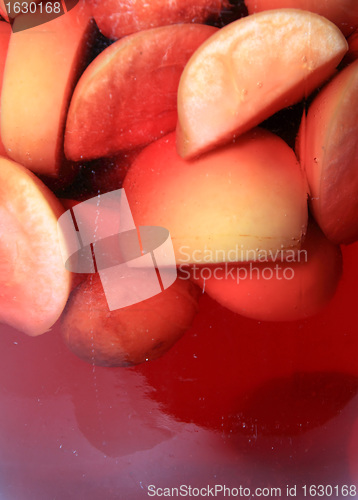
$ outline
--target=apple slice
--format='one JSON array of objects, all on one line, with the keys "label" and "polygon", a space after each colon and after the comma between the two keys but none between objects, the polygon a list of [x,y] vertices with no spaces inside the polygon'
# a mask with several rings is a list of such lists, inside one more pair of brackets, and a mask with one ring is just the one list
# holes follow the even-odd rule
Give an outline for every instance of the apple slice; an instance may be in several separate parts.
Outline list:
[{"label": "apple slice", "polygon": [[292,321],[307,318],[319,312],[333,297],[342,274],[342,258],[340,248],[329,241],[315,224],[311,224],[308,231],[303,247],[296,256],[288,261],[283,260],[279,251],[273,262],[252,262],[243,264],[229,263],[221,264],[217,267],[195,267],[191,270],[194,280],[199,283],[205,292],[221,304],[232,311],[257,320],[270,321]]},{"label": "apple slice", "polygon": [[302,9],[316,13],[325,17],[337,25],[345,36],[350,35],[358,26],[358,4],[356,0],[270,0],[244,0],[250,15],[251,14],[267,10],[286,8]]},{"label": "apple slice", "polygon": [[[9,24],[4,21],[0,21],[0,97],[1,99],[2,86],[4,71],[8,48],[11,32],[11,28]],[[0,156],[7,156],[7,153],[2,141],[0,132]],[[1,113],[1,106],[0,111]]]},{"label": "apple slice", "polygon": [[61,255],[57,229],[57,220],[64,210],[61,204],[49,189],[34,175],[24,167],[8,159],[0,158],[0,251],[1,257],[0,290],[0,321],[8,324],[29,335],[39,335],[49,330],[59,317],[66,303],[71,288],[71,275],[65,268]]},{"label": "apple slice", "polygon": [[222,9],[230,4],[227,0],[197,0],[194,2],[191,0],[176,0],[175,2],[159,0],[137,0],[134,2],[130,0],[89,0],[94,18],[101,32],[107,37],[111,39],[118,39],[133,33],[151,28],[174,24],[185,23],[202,23],[209,19],[214,19],[218,17]]},{"label": "apple slice", "polygon": [[[90,46],[90,35],[94,29],[94,25],[84,4],[81,2],[66,14],[44,24],[11,34],[7,60],[5,68],[2,97],[1,132],[5,147],[10,157],[37,173],[55,177],[59,175],[63,162],[63,138],[66,115],[72,91],[76,81],[85,64],[86,55]],[[22,22],[26,25],[26,15],[16,17],[14,23],[19,29]],[[72,165],[67,165],[69,170]]]},{"label": "apple slice", "polygon": [[152,29],[133,34],[118,41],[103,51],[88,67],[77,84],[71,103],[67,120],[65,142],[65,150],[67,158],[75,161],[116,155],[120,150],[129,150],[148,143],[175,129],[177,118],[177,89],[183,68],[194,51],[209,37],[218,30],[214,27],[191,24],[181,24]]},{"label": "apple slice", "polygon": [[282,139],[265,130],[255,129],[239,138],[236,142],[190,162],[184,160],[177,154],[175,144],[175,133],[170,134],[145,148],[131,166],[123,184],[136,225],[157,225],[167,228],[170,232],[176,256],[177,264],[215,262],[231,260],[251,260],[253,256],[264,255],[271,251],[294,249],[300,247],[302,236],[306,233],[307,215],[307,193],[306,182],[293,152]]},{"label": "apple slice", "polygon": [[226,26],[214,35],[197,50],[188,63],[181,77],[178,93],[178,112],[177,145],[179,154],[185,158],[191,158],[211,149],[221,143],[229,142],[234,137],[248,130],[281,109],[297,102],[307,95],[330,76],[348,48],[347,42],[340,31],[334,24],[322,17],[302,10],[287,9],[268,11],[240,19]]},{"label": "apple slice", "polygon": [[337,243],[350,243],[358,239],[358,89],[358,60],[342,71],[327,85],[320,92],[310,106],[307,116],[303,118],[298,137],[297,151],[301,162],[306,172],[310,190],[310,201],[313,214],[325,235],[331,240]]},{"label": "apple slice", "polygon": [[[200,289],[190,281],[178,278],[174,283],[159,294],[139,303],[110,312],[98,273],[88,277],[78,288],[73,291],[62,318],[61,325],[62,333],[66,344],[73,353],[89,363],[105,366],[129,366],[134,365],[158,358],[168,351],[179,338],[189,329],[198,310],[198,302],[200,295]],[[139,280],[137,286],[142,286]]]}]

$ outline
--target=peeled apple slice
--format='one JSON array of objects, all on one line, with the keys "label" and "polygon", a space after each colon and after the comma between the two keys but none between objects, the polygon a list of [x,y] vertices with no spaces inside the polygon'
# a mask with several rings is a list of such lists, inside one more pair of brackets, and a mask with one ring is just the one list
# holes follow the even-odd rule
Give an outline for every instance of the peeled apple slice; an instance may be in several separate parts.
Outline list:
[{"label": "peeled apple slice", "polygon": [[325,17],[337,25],[345,36],[351,34],[358,25],[358,2],[355,0],[245,0],[245,1],[249,14],[260,12],[266,10],[285,8],[290,8],[301,9],[316,13]]},{"label": "peeled apple slice", "polygon": [[351,243],[358,239],[358,64],[358,60],[339,73],[315,98],[301,124],[298,137],[297,151],[302,165],[306,171],[308,181],[310,189],[310,203],[314,217],[327,237],[337,243]]},{"label": "peeled apple slice", "polygon": [[279,110],[297,102],[309,94],[332,74],[348,48],[345,38],[335,25],[323,17],[306,11],[291,9],[267,11],[240,19],[226,26],[214,35],[197,50],[188,63],[181,77],[178,92],[178,109],[177,146],[179,154],[185,158],[192,158],[215,147],[219,144],[231,141],[234,137],[257,125]]},{"label": "peeled apple slice", "polygon": [[309,317],[319,312],[332,298],[336,290],[342,274],[342,257],[340,248],[329,241],[315,224],[311,224],[302,248],[295,258],[285,261],[281,259],[279,252],[274,262],[257,262],[234,264],[230,263],[222,264],[216,268],[196,269],[194,276],[206,293],[233,312],[258,320],[267,321],[294,321]]},{"label": "peeled apple slice", "polygon": [[298,249],[306,231],[307,217],[307,195],[306,182],[293,152],[282,139],[265,130],[255,129],[238,139],[236,143],[218,149],[194,161],[185,161],[177,154],[175,144],[175,133],[169,134],[144,149],[131,166],[123,184],[136,225],[158,225],[168,229],[172,238],[177,264],[212,262],[220,262],[224,259],[248,260],[248,251],[251,258],[272,251]]},{"label": "peeled apple slice", "polygon": [[0,322],[8,324],[29,335],[35,336],[46,332],[58,319],[65,305],[70,292],[71,277],[62,260],[57,230],[57,220],[64,210],[62,206],[51,191],[34,175],[21,165],[4,158],[0,158],[0,318]]},{"label": "peeled apple slice", "polygon": [[177,119],[177,91],[180,77],[186,63],[195,50],[209,37],[218,30],[214,27],[194,24],[179,24],[139,32],[119,40],[102,52],[88,67],[77,84],[71,103],[66,124],[65,150],[67,158],[74,161],[112,156],[122,150],[128,150],[147,144],[171,131],[175,130]]},{"label": "peeled apple slice", "polygon": [[[76,6],[64,15],[44,24],[11,34],[4,76],[2,95],[1,130],[3,142],[10,157],[37,173],[54,177],[58,176],[64,159],[63,146],[65,119],[73,88],[83,68],[90,45],[90,35],[94,27],[88,11],[81,1]],[[14,24],[26,23],[26,15],[16,17]]]}]

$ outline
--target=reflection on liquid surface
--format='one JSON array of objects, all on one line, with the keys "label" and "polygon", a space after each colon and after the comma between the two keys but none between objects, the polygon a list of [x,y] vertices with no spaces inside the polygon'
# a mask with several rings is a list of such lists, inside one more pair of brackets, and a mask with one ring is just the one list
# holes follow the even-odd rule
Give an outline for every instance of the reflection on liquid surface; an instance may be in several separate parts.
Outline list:
[{"label": "reflection on liquid surface", "polygon": [[222,484],[232,487],[280,487],[284,498],[287,485],[297,485],[297,498],[304,498],[301,485],[320,484],[340,485],[358,483],[358,374],[357,295],[358,271],[354,259],[357,249],[357,245],[345,249],[345,275],[337,296],[325,311],[310,320],[284,324],[261,323],[231,314],[205,296],[201,299],[201,310],[191,330],[162,359],[133,368],[119,369],[93,367],[79,360],[65,348],[57,330],[37,338],[29,338],[5,327],[1,327],[0,397],[1,401],[0,454],[0,497],[5,500],[60,499],[138,499],[148,497],[148,486],[177,487],[183,484],[199,487]]}]

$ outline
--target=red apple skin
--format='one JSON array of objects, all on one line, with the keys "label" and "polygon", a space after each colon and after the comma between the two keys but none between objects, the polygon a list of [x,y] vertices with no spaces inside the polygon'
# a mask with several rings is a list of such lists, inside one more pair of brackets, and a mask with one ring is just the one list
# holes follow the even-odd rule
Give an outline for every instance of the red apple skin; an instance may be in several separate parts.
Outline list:
[{"label": "red apple skin", "polygon": [[297,140],[296,151],[307,177],[310,191],[310,207],[314,217],[327,238],[338,244],[348,244],[358,240],[358,127],[356,115],[356,110],[358,106],[358,60],[340,72],[321,90],[309,107],[307,116],[303,116]]},{"label": "red apple skin", "polygon": [[[1,92],[5,66],[8,48],[11,32],[11,27],[8,23],[4,21],[0,21],[0,100],[1,98]],[[0,134],[0,156],[7,156],[7,152],[4,146]]]},{"label": "red apple skin", "polygon": [[222,9],[230,4],[227,0],[197,0],[194,2],[191,0],[179,0],[175,2],[169,2],[166,0],[153,0],[149,2],[145,0],[138,0],[134,2],[131,0],[90,0],[93,16],[101,32],[107,37],[111,39],[118,39],[133,33],[155,27],[181,23],[202,23],[209,19],[214,19],[218,17]]},{"label": "red apple skin", "polygon": [[245,0],[245,3],[248,9],[249,14],[260,12],[266,10],[286,8],[293,8],[307,10],[325,17],[337,25],[345,36],[350,35],[358,26],[358,5],[356,0],[271,0]]},{"label": "red apple skin", "polygon": [[200,289],[189,280],[178,279],[169,287],[157,295],[142,302],[110,312],[98,274],[91,275],[72,292],[61,321],[62,334],[66,344],[72,352],[82,359],[90,363],[102,366],[130,366],[156,359],[169,350],[180,337],[189,329],[198,310],[198,301],[200,294]]},{"label": "red apple skin", "polygon": [[135,33],[116,42],[104,50],[87,68],[78,82],[71,101],[67,119],[65,138],[65,152],[68,159],[75,161],[89,160],[117,155],[120,151],[128,151],[147,144],[175,129],[177,120],[177,91],[181,74],[188,60],[198,46],[218,30],[214,27],[195,24],[183,24],[162,27]]},{"label": "red apple skin", "polygon": [[[342,255],[339,247],[328,240],[315,223],[310,222],[306,238],[298,258],[291,262],[286,262],[279,258],[274,262],[254,262],[242,264],[227,263],[227,269],[234,269],[233,274],[229,274],[223,264],[211,269],[210,279],[205,279],[204,269],[197,268],[193,276],[203,289],[214,299],[232,311],[247,317],[264,321],[293,321],[302,320],[316,314],[327,305],[334,295],[342,275]],[[208,267],[205,274],[208,275]]]}]

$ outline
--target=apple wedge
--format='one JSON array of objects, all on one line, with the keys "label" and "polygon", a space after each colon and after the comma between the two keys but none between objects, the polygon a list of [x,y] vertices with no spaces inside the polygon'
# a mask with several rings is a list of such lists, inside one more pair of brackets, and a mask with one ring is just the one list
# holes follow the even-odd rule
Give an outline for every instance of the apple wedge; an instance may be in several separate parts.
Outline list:
[{"label": "apple wedge", "polygon": [[[189,280],[178,279],[169,287],[157,295],[138,303],[119,309],[109,311],[107,302],[99,276],[99,274],[90,276],[72,292],[66,308],[61,320],[61,328],[63,337],[66,344],[73,353],[89,363],[104,366],[130,366],[159,358],[173,346],[175,342],[181,338],[190,327],[198,310],[198,303],[200,295],[200,289]],[[142,279],[135,278],[138,287],[142,286]]]},{"label": "apple wedge", "polygon": [[0,282],[0,321],[10,325],[27,334],[34,336],[46,332],[58,319],[66,303],[71,287],[71,275],[65,268],[61,255],[59,239],[57,232],[57,218],[65,211],[55,196],[37,177],[24,167],[8,159],[0,158],[0,261],[1,265]]},{"label": "apple wedge", "polygon": [[176,2],[159,0],[137,0],[133,2],[132,0],[89,0],[94,18],[101,32],[107,37],[111,39],[118,39],[136,32],[156,27],[174,24],[185,23],[192,23],[194,19],[196,24],[204,22],[208,19],[214,19],[218,17],[222,9],[230,4],[227,0],[189,0],[176,0]]},{"label": "apple wedge", "polygon": [[178,93],[178,110],[177,145],[179,154],[185,158],[192,158],[215,147],[219,144],[231,141],[234,137],[257,125],[279,110],[297,102],[309,94],[332,74],[348,48],[345,38],[335,25],[323,17],[306,11],[291,9],[267,11],[243,18],[228,25],[215,34],[196,51],[188,63],[181,77]]},{"label": "apple wedge", "polygon": [[130,167],[123,184],[136,225],[157,225],[167,228],[170,232],[178,265],[188,263],[212,263],[230,260],[247,260],[279,250],[291,251],[300,247],[302,238],[306,231],[307,217],[307,192],[305,179],[292,149],[281,139],[269,132],[259,129],[254,129],[236,140],[236,142],[190,162],[184,160],[176,153],[174,132],[146,147]]},{"label": "apple wedge", "polygon": [[194,281],[199,283],[205,292],[222,305],[234,312],[257,320],[268,321],[294,321],[307,318],[316,314],[327,305],[334,295],[342,274],[342,255],[339,247],[328,240],[313,222],[309,227],[303,246],[295,258],[285,261],[280,258],[280,254],[271,262],[230,263],[221,264],[217,267],[197,267],[192,270]]},{"label": "apple wedge", "polygon": [[298,135],[297,152],[302,165],[306,172],[310,190],[310,204],[314,217],[327,237],[335,243],[351,243],[358,239],[358,88],[358,60],[343,70],[328,84],[319,93],[310,106],[306,117],[303,118]]},{"label": "apple wedge", "polygon": [[[54,177],[67,174],[62,169],[72,167],[64,162],[63,141],[66,114],[73,88],[83,68],[90,45],[90,36],[94,28],[94,24],[90,17],[88,10],[81,1],[66,14],[51,21],[11,35],[5,69],[2,96],[1,131],[4,144],[9,156],[36,173]],[[28,16],[22,15],[15,18],[14,25],[26,24]]]},{"label": "apple wedge", "polygon": [[129,150],[148,143],[175,129],[177,120],[177,89],[183,68],[194,51],[209,37],[218,30],[214,27],[191,24],[181,24],[152,29],[133,34],[118,41],[103,51],[88,67],[77,84],[71,103],[66,124],[65,151],[68,159],[76,161],[116,155],[120,150]]},{"label": "apple wedge", "polygon": [[251,14],[267,10],[286,8],[292,8],[310,11],[325,17],[337,25],[345,36],[350,35],[358,26],[358,2],[355,0],[244,0],[250,15]]}]

